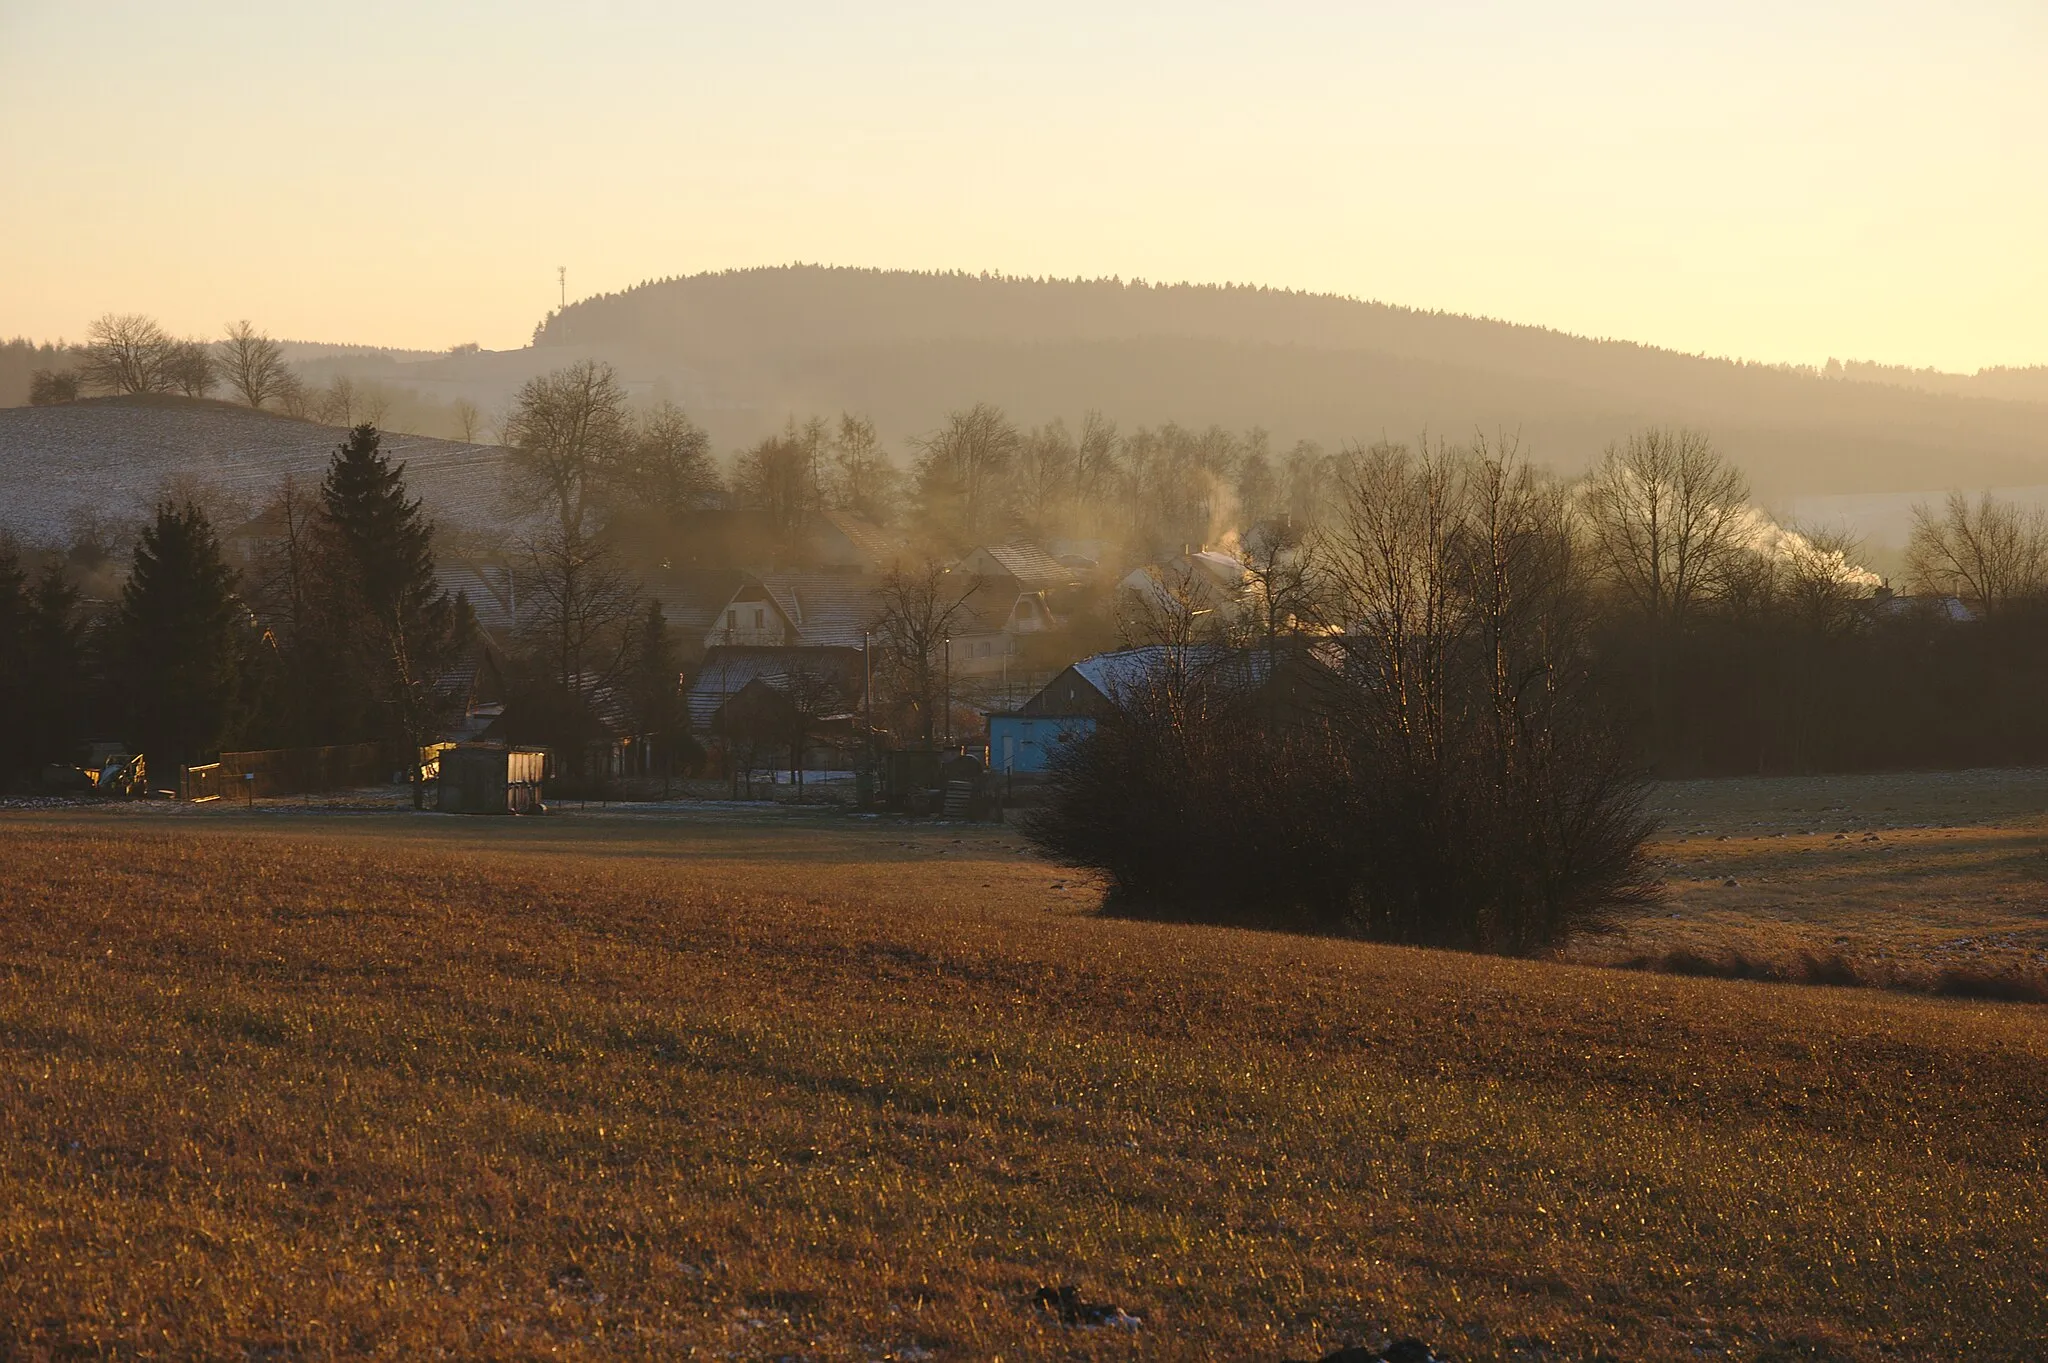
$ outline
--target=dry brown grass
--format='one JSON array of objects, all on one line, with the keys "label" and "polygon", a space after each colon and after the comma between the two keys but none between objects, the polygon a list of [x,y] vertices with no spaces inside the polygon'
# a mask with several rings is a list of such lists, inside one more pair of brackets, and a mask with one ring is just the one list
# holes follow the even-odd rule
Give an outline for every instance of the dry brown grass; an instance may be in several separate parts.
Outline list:
[{"label": "dry brown grass", "polygon": [[[233,820],[16,819],[0,826],[0,1357],[281,1358],[334,1356],[1277,1359],[1392,1330],[1419,1334],[1458,1358],[1740,1358],[2035,1357],[2048,1334],[2043,1009],[1686,979],[1094,918],[1092,894],[991,836],[844,826],[261,818]],[[1068,1281],[1145,1317],[1137,1333],[1068,1329],[1033,1314],[1032,1290]]]},{"label": "dry brown grass", "polygon": [[1658,789],[1654,805],[1667,827],[1652,851],[1667,888],[1665,903],[1630,920],[1616,937],[1583,942],[1565,954],[1576,961],[1611,961],[1683,951],[1712,959],[1734,952],[1766,965],[1795,966],[1801,956],[1840,960],[1870,980],[1933,988],[1951,971],[2048,984],[2048,771],[2016,770],[1671,783]]}]

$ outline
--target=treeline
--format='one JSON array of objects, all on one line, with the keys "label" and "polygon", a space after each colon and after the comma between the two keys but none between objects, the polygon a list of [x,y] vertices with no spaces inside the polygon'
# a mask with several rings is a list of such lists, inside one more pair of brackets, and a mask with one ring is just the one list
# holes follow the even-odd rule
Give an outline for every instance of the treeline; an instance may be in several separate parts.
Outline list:
[{"label": "treeline", "polygon": [[341,374],[320,386],[309,385],[286,359],[282,345],[245,320],[228,325],[220,338],[179,338],[145,315],[109,313],[92,322],[83,347],[33,346],[17,341],[0,350],[0,384],[5,384],[15,369],[25,370],[25,395],[30,405],[57,405],[88,396],[174,395],[205,399],[218,393],[245,406],[346,428],[362,424],[381,425],[392,415],[401,415],[407,428],[434,427],[433,433],[473,442],[485,437],[485,415],[466,398],[445,406]]},{"label": "treeline", "polygon": [[1127,909],[1505,952],[1530,952],[1592,929],[1651,891],[1642,860],[1644,775],[2048,760],[2037,691],[2048,662],[2048,519],[1987,496],[1919,511],[1908,556],[1919,598],[1896,598],[1854,563],[1846,543],[1782,531],[1752,509],[1744,481],[1697,431],[1648,429],[1611,448],[1589,477],[1576,485],[1535,475],[1509,448],[1377,445],[1346,454],[1323,522],[1307,534],[1276,524],[1253,532],[1246,557],[1249,597],[1224,610],[1193,576],[1163,575],[1132,633],[1153,646],[1092,732],[1055,759],[1050,801],[1032,835],[1059,859],[1105,871]]},{"label": "treeline", "polygon": [[161,505],[140,535],[117,601],[82,601],[60,558],[31,574],[14,549],[0,551],[0,713],[8,714],[0,774],[28,777],[45,764],[74,762],[86,741],[113,737],[148,757],[158,786],[174,785],[177,768],[236,746],[261,747],[391,740],[417,745],[434,741],[466,697],[445,685],[468,644],[472,625],[467,604],[437,585],[431,524],[405,492],[402,471],[380,453],[378,432],[367,426],[352,431],[315,494],[282,489],[252,573],[232,565],[206,512],[193,503]]}]

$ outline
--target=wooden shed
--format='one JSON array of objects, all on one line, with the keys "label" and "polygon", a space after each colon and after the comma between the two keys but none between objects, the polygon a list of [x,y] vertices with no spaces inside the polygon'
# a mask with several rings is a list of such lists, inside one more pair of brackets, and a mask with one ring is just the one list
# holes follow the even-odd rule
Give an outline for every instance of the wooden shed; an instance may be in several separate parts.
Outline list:
[{"label": "wooden shed", "polygon": [[545,749],[486,744],[463,744],[442,751],[439,757],[438,808],[443,812],[471,814],[538,814],[546,812],[542,799],[542,783],[547,774],[548,753]]}]

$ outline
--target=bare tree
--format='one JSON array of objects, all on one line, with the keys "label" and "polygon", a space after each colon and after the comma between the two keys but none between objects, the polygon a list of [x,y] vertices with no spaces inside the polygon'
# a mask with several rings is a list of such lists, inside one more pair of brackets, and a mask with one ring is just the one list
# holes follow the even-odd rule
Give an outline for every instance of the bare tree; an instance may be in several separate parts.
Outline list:
[{"label": "bare tree", "polygon": [[1025,529],[1036,538],[1070,523],[1078,469],[1078,446],[1062,420],[1057,420],[1032,429],[1019,441],[1015,485],[1017,506]]},{"label": "bare tree", "polygon": [[362,398],[353,379],[346,375],[337,375],[329,383],[326,389],[313,398],[313,410],[316,418],[327,424],[352,428],[366,418],[362,410]]},{"label": "bare tree", "polygon": [[1681,630],[1697,606],[1715,591],[1724,572],[1743,549],[1748,486],[1739,470],[1725,462],[1701,431],[1655,428],[1633,434],[1621,446],[1610,446],[1586,486],[1582,503],[1596,560],[1610,586],[1655,625]]},{"label": "bare tree", "polygon": [[608,495],[636,507],[672,516],[695,508],[719,486],[711,461],[709,435],[679,407],[665,401],[646,414],[606,474]]},{"label": "bare tree", "polygon": [[562,691],[579,698],[587,706],[594,705],[600,693],[618,684],[632,659],[636,625],[643,609],[638,591],[606,545],[593,537],[552,530],[527,546],[527,571],[523,574],[532,608],[524,629],[527,645]]},{"label": "bare tree", "polygon": [[1372,679],[1358,694],[1375,710],[1370,727],[1388,737],[1404,770],[1423,771],[1440,766],[1449,718],[1449,665],[1462,634],[1471,627],[1469,614],[1458,609],[1459,564],[1467,549],[1469,496],[1463,466],[1445,446],[1416,455],[1405,446],[1383,442],[1351,454],[1340,470],[1342,504],[1326,536],[1327,554],[1347,642],[1361,674]]},{"label": "bare tree", "polygon": [[32,406],[56,405],[75,401],[80,395],[80,380],[76,372],[45,369],[32,370],[30,377],[29,400]]},{"label": "bare tree", "polygon": [[107,314],[95,320],[88,329],[89,341],[80,364],[80,376],[86,384],[118,394],[144,394],[170,391],[174,384],[168,368],[176,343],[155,320],[141,314]]},{"label": "bare tree", "polygon": [[838,675],[823,667],[800,660],[788,670],[777,690],[783,703],[783,737],[789,755],[791,778],[799,800],[804,795],[804,754],[823,721],[846,710],[850,701]]},{"label": "bare tree", "polygon": [[938,432],[915,443],[920,453],[916,471],[918,500],[928,530],[942,539],[968,544],[998,534],[1007,524],[1010,510],[1010,474],[1022,441],[1018,432],[999,407],[978,402],[966,410],[953,412]]},{"label": "bare tree", "polygon": [[908,709],[922,744],[929,749],[934,738],[934,719],[946,678],[943,660],[948,639],[979,584],[975,579],[958,579],[933,560],[911,571],[894,570],[884,577],[880,591],[881,606],[869,626],[882,645],[883,680],[901,705]]},{"label": "bare tree", "polygon": [[863,416],[843,412],[831,445],[831,461],[826,500],[834,509],[847,511],[882,525],[894,519],[903,476],[882,448],[873,421]]},{"label": "bare tree", "polygon": [[1907,572],[1918,590],[1958,598],[1985,616],[1998,615],[2020,601],[2040,594],[2048,583],[2048,517],[2039,509],[2026,509],[2013,502],[1997,498],[1987,491],[1973,505],[1959,492],[1951,492],[1939,516],[1924,505],[1915,506],[1907,551]]},{"label": "bare tree", "polygon": [[792,417],[780,435],[769,437],[737,455],[733,466],[733,491],[742,505],[764,513],[773,529],[786,540],[800,532],[822,503],[821,461],[828,434],[822,419],[814,418],[800,427]]},{"label": "bare tree", "polygon": [[1584,488],[1581,501],[1595,564],[1609,589],[1644,620],[1648,658],[1652,741],[1656,752],[1665,753],[1670,732],[1666,675],[1669,655],[1701,604],[1723,589],[1746,555],[1749,525],[1747,515],[1748,487],[1739,470],[1724,461],[1703,433],[1688,429],[1651,428],[1630,436],[1621,446],[1610,446]]},{"label": "bare tree", "polygon": [[205,342],[196,340],[172,342],[165,361],[164,372],[169,383],[187,397],[202,398],[218,383],[219,377],[212,352]]},{"label": "bare tree", "polygon": [[217,361],[226,385],[249,407],[261,410],[270,399],[282,396],[289,374],[280,346],[245,319],[227,326],[224,340],[217,344]]},{"label": "bare tree", "polygon": [[483,430],[483,416],[476,404],[467,398],[458,398],[453,405],[452,411],[459,439],[466,443],[476,443]]},{"label": "bare tree", "polygon": [[312,419],[318,396],[295,373],[288,370],[280,376],[275,389],[275,394],[280,409],[288,416],[303,420]]},{"label": "bare tree", "polygon": [[1115,423],[1093,409],[1084,414],[1081,431],[1076,444],[1076,494],[1084,507],[1106,501],[1115,494],[1119,470],[1120,437]]},{"label": "bare tree", "polygon": [[1261,643],[1270,648],[1284,636],[1296,635],[1313,626],[1322,613],[1325,590],[1316,542],[1296,530],[1288,520],[1257,523],[1245,534],[1239,556],[1246,572],[1246,595],[1251,609],[1245,616],[1255,627]]},{"label": "bare tree", "polygon": [[520,390],[501,434],[512,452],[509,462],[513,500],[525,510],[550,510],[556,515],[561,542],[569,545],[582,542],[588,516],[601,505],[610,471],[633,437],[626,395],[610,365],[588,359],[527,382]]},{"label": "bare tree", "polygon": [[1784,598],[1797,623],[1811,636],[1826,638],[1852,630],[1864,617],[1859,604],[1869,599],[1876,582],[1874,575],[1856,563],[1862,542],[1848,531],[1811,529],[1792,532],[1778,558]]}]

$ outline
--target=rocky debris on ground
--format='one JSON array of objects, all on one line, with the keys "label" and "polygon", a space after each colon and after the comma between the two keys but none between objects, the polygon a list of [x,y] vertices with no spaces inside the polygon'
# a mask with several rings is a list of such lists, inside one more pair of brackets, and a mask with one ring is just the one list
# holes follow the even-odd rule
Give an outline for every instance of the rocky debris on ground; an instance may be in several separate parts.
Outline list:
[{"label": "rocky debris on ground", "polygon": [[[1446,1363],[1429,1346],[1414,1338],[1401,1338],[1375,1351],[1362,1345],[1351,1345],[1324,1355],[1318,1363]],[[1285,1363],[1301,1363],[1297,1360],[1286,1360]]]},{"label": "rocky debris on ground", "polygon": [[1117,1304],[1082,1301],[1077,1287],[1070,1285],[1055,1287],[1041,1286],[1033,1296],[1033,1306],[1065,1325],[1086,1328],[1118,1328],[1134,1330],[1142,1326],[1142,1317],[1126,1312]]}]

